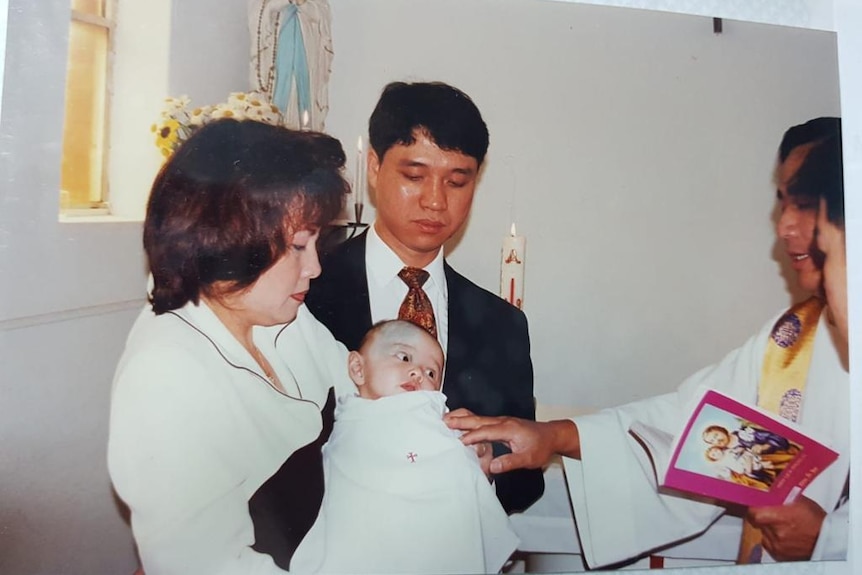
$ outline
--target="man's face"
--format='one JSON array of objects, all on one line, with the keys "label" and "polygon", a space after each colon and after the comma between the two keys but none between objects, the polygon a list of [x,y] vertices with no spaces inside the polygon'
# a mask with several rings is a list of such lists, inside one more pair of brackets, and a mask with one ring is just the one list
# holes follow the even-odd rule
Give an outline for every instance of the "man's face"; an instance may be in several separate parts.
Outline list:
[{"label": "man's face", "polygon": [[368,166],[369,182],[375,190],[377,216],[375,229],[379,236],[400,258],[407,266],[424,267],[435,258],[441,246],[458,231],[468,216],[472,202],[478,171],[477,159],[458,152],[442,150],[424,133],[418,131],[414,134],[416,142],[408,146],[395,145],[386,152],[381,162],[373,150],[369,153]]},{"label": "man's face", "polygon": [[777,197],[781,212],[777,225],[777,234],[782,243],[796,273],[798,285],[807,292],[816,293],[821,290],[822,270],[812,256],[816,248],[814,244],[814,233],[817,215],[817,201],[801,197],[793,197],[788,194],[788,185],[804,161],[811,146],[806,145],[793,149],[784,162],[778,166],[776,173]]}]

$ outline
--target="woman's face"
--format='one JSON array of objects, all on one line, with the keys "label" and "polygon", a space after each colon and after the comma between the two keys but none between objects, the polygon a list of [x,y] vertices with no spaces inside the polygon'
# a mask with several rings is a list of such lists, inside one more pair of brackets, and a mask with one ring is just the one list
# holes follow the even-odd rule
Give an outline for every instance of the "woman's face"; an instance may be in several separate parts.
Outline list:
[{"label": "woman's face", "polygon": [[248,288],[228,297],[228,306],[241,316],[245,324],[267,326],[288,323],[295,319],[299,308],[303,303],[309,287],[310,280],[319,276],[321,270],[316,247],[319,231],[302,230],[295,233],[289,242],[287,251]]},{"label": "woman's face", "polygon": [[846,257],[845,236],[844,230],[829,221],[826,216],[827,208],[825,200],[821,198],[817,222],[817,247],[826,256],[823,267],[824,285],[827,301],[835,322],[846,341],[848,332],[847,305]]}]

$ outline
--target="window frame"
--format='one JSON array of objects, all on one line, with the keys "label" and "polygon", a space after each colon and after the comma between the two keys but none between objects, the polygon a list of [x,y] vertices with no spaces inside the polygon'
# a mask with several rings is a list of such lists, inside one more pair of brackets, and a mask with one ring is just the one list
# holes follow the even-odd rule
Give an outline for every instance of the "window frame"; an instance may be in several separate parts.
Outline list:
[{"label": "window frame", "polygon": [[[106,33],[106,39],[104,59],[105,63],[103,106],[101,111],[102,121],[101,171],[99,178],[98,200],[89,200],[84,204],[70,204],[64,202],[62,184],[59,190],[60,205],[59,212],[61,216],[89,216],[110,214],[110,182],[109,177],[111,120],[116,44],[117,16],[118,0],[104,0],[104,17],[70,8],[69,31],[75,22],[104,29]],[[70,69],[66,70],[66,82],[68,86]],[[91,199],[95,194],[92,188],[89,192]],[[65,148],[65,132],[62,137]]]}]

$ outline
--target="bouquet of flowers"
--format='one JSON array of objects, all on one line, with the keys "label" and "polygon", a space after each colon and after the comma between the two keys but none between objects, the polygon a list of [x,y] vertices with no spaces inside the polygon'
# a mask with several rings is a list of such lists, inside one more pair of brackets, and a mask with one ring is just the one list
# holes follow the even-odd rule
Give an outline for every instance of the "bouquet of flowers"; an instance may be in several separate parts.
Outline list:
[{"label": "bouquet of flowers", "polygon": [[283,124],[283,117],[278,108],[270,103],[263,94],[256,92],[245,93],[237,92],[230,94],[227,102],[195,108],[190,107],[190,99],[186,96],[166,98],[164,108],[160,116],[160,121],[151,126],[151,130],[155,135],[155,143],[164,157],[168,157],[200,127],[213,120],[223,118],[248,119],[276,125]]}]

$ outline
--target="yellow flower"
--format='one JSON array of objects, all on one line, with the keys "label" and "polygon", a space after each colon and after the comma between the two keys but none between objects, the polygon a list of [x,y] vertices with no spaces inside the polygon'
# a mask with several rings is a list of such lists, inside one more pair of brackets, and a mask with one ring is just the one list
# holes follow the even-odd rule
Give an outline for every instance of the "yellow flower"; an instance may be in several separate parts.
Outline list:
[{"label": "yellow flower", "polygon": [[166,148],[173,149],[173,148],[179,140],[180,135],[179,134],[180,125],[178,121],[170,119],[163,124],[158,131],[156,137],[156,145],[161,148]]}]

